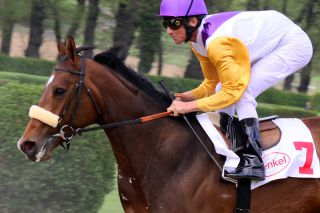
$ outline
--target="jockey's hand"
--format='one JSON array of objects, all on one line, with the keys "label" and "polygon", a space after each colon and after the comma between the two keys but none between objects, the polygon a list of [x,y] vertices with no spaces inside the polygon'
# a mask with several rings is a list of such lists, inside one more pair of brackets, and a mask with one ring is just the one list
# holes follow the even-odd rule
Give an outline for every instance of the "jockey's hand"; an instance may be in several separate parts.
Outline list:
[{"label": "jockey's hand", "polygon": [[200,109],[197,106],[196,102],[194,101],[189,102],[185,102],[174,100],[171,105],[167,108],[167,111],[169,111],[173,112],[173,116],[179,116],[179,115],[191,112],[197,111]]}]

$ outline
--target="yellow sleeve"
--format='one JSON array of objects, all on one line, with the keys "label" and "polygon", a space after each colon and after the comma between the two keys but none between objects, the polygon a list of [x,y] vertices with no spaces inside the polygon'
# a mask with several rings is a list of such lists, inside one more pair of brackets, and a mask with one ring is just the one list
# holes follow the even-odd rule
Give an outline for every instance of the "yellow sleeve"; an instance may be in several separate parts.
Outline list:
[{"label": "yellow sleeve", "polygon": [[217,93],[205,98],[198,99],[197,102],[198,107],[203,111],[211,111],[223,108],[233,104],[239,100],[243,94],[247,87],[250,79],[250,62],[249,53],[247,47],[239,40],[235,38],[229,37],[220,37],[215,39],[209,43],[207,48],[208,58],[215,68],[217,72],[218,78],[222,85],[222,89]]},{"label": "yellow sleeve", "polygon": [[192,90],[191,91],[193,96],[196,100],[202,98],[210,96],[215,93],[215,88],[219,81],[217,73],[214,66],[213,65],[208,58],[201,55],[190,45],[192,49],[192,50],[197,58],[199,60],[203,75],[204,75],[204,81],[196,88]]}]

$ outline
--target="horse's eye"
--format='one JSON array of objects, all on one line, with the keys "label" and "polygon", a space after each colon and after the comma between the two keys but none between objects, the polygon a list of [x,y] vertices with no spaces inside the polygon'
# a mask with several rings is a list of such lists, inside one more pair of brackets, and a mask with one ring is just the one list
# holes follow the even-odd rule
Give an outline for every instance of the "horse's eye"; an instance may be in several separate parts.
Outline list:
[{"label": "horse's eye", "polygon": [[64,94],[66,90],[62,88],[56,88],[54,92],[55,97],[56,96],[60,96]]}]

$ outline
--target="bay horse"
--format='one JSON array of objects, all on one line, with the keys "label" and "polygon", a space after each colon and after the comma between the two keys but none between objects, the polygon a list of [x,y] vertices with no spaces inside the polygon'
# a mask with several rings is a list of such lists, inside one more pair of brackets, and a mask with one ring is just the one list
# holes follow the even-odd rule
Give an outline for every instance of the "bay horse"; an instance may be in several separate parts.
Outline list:
[{"label": "bay horse", "polygon": [[[162,213],[192,213],[233,212],[236,201],[236,188],[234,184],[226,183],[221,181],[221,172],[209,157],[181,117],[168,116],[160,119],[137,125],[130,125],[104,130],[111,144],[118,168],[118,174],[117,178],[119,195],[125,213],[141,213],[145,212]],[[131,119],[164,111],[172,101],[160,92],[146,79],[142,77],[126,66],[110,52],[104,52],[95,56],[95,60],[82,58],[77,54],[75,42],[72,37],[68,37],[66,44],[57,44],[61,60],[54,70],[40,99],[39,106],[57,115],[63,114],[60,121],[61,125],[70,124],[75,128],[81,128],[95,123],[100,125]],[[252,191],[251,206],[251,212],[259,212],[303,213],[320,212],[320,179],[308,179],[288,178],[271,182]],[[18,143],[19,149],[23,151],[30,160],[37,161],[42,161],[50,159],[55,148],[62,143],[63,139],[53,137],[59,130],[32,118]],[[318,154],[320,150],[320,117],[303,119],[304,123],[310,128]],[[201,138],[210,150],[214,151],[213,145],[193,115],[189,115],[190,122]],[[79,84],[81,78],[87,89],[81,90],[78,96],[73,94],[75,85]],[[224,159],[215,153],[213,153],[222,165]],[[272,134],[268,132],[262,136],[264,140]],[[85,68],[85,74],[79,72]]]}]

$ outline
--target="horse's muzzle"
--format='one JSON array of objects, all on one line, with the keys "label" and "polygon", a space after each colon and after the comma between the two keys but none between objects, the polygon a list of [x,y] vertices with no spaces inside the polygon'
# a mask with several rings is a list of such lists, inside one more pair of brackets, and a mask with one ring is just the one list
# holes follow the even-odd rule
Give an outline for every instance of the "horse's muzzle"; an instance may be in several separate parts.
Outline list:
[{"label": "horse's muzzle", "polygon": [[20,148],[27,156],[30,160],[36,161],[36,156],[38,152],[37,147],[35,142],[31,141],[25,141],[20,144]]}]

